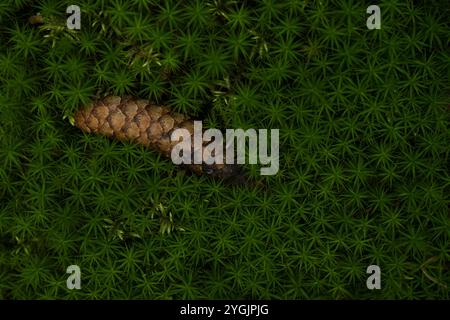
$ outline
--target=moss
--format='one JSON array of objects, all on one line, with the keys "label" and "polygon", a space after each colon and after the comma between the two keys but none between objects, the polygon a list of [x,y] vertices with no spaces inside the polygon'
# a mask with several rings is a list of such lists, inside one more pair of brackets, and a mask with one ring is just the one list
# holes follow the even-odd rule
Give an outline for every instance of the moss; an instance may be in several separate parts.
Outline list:
[{"label": "moss", "polygon": [[[0,280],[0,299],[191,298],[265,298],[448,299],[449,273],[449,153],[450,55],[447,48],[450,34],[444,1],[382,1],[382,29],[366,29],[366,7],[353,0],[295,1],[196,1],[184,4],[174,1],[78,1],[82,11],[82,29],[74,32],[64,28],[65,4],[54,0],[10,1],[0,4]],[[228,186],[208,178],[189,175],[155,153],[139,147],[81,133],[70,125],[67,116],[99,94],[130,94],[168,105],[189,115],[201,117],[217,127],[280,128],[280,172],[274,177],[259,177],[253,167],[248,170],[269,187],[265,192],[246,186]],[[382,272],[382,291],[366,290],[366,267],[378,263]],[[68,290],[65,286],[67,266],[77,264],[82,269],[82,290]],[[39,12],[47,19],[42,27],[31,26],[27,18]]]}]

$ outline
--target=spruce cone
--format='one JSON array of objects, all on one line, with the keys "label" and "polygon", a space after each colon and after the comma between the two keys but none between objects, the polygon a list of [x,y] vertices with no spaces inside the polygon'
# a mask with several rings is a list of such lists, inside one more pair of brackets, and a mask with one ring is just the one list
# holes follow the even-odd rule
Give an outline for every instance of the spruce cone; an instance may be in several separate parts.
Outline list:
[{"label": "spruce cone", "polygon": [[[181,114],[171,111],[169,107],[150,104],[148,100],[137,99],[130,97],[109,96],[103,99],[95,101],[90,105],[77,111],[74,117],[76,126],[85,132],[101,134],[110,137],[116,138],[122,141],[132,141],[142,144],[155,150],[161,153],[166,157],[170,158],[172,148],[179,142],[172,142],[170,138],[173,131],[178,128],[183,128],[188,130],[191,134],[192,156],[194,152],[193,136],[194,132],[194,122]],[[202,164],[190,164],[184,165],[197,174],[205,174],[223,179],[233,183],[239,183],[244,181],[240,166],[232,164],[216,164],[208,165],[204,163]]]}]

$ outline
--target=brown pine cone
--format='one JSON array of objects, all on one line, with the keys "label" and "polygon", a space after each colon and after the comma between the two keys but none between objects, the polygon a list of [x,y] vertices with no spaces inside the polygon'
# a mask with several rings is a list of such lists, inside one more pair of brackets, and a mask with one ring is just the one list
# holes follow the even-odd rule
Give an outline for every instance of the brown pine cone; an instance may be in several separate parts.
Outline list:
[{"label": "brown pine cone", "polygon": [[[133,141],[144,145],[162,153],[165,157],[170,158],[172,148],[179,143],[170,140],[171,134],[176,128],[183,128],[188,130],[191,134],[192,156],[194,153],[193,146],[194,122],[181,114],[171,111],[169,107],[150,104],[148,100],[137,99],[130,97],[109,96],[103,99],[95,101],[88,106],[77,111],[74,117],[75,125],[85,132],[101,134],[110,137],[116,138],[122,141]],[[216,164],[208,165],[204,163],[202,164],[190,164],[184,165],[197,174],[205,174],[223,179],[233,183],[240,183],[244,181],[240,165],[230,164]]]}]

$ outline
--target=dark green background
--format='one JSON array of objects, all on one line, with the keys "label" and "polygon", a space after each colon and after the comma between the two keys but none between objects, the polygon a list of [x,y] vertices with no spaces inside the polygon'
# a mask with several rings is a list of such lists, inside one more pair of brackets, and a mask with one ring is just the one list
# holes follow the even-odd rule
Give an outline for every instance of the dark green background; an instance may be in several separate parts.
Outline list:
[{"label": "dark green background", "polygon": [[[295,299],[331,298],[336,299],[449,299],[449,184],[450,31],[448,1],[265,0],[255,1],[153,1],[131,0],[66,2],[54,0],[41,1],[9,0],[0,4],[0,299],[214,298]],[[109,94],[128,94],[172,106],[176,110],[204,120],[208,128],[280,128],[280,171],[276,176],[259,177],[259,166],[248,166],[248,171],[267,187],[263,189],[246,186],[228,186],[208,178],[190,175],[148,149],[82,133],[68,122],[72,113],[94,97]],[[70,32],[65,27],[65,8],[72,3],[82,8],[81,30]],[[382,289],[371,291],[366,288],[366,267],[372,264],[381,266]],[[66,289],[66,267],[75,264],[82,268],[82,290]],[[381,7],[382,29],[368,31],[366,8],[373,3]],[[28,23],[28,17],[39,12],[45,17],[45,25],[39,28]]]}]

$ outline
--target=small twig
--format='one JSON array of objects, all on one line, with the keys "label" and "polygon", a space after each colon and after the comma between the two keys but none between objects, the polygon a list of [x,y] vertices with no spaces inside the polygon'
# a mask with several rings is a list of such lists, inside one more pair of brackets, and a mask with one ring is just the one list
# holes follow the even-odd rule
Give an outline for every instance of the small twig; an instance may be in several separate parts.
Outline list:
[{"label": "small twig", "polygon": [[430,258],[427,261],[422,264],[420,268],[426,277],[434,283],[439,285],[447,289],[447,285],[443,283],[442,283],[430,275],[428,273],[425,268],[427,265],[438,260],[438,256],[434,256]]}]

